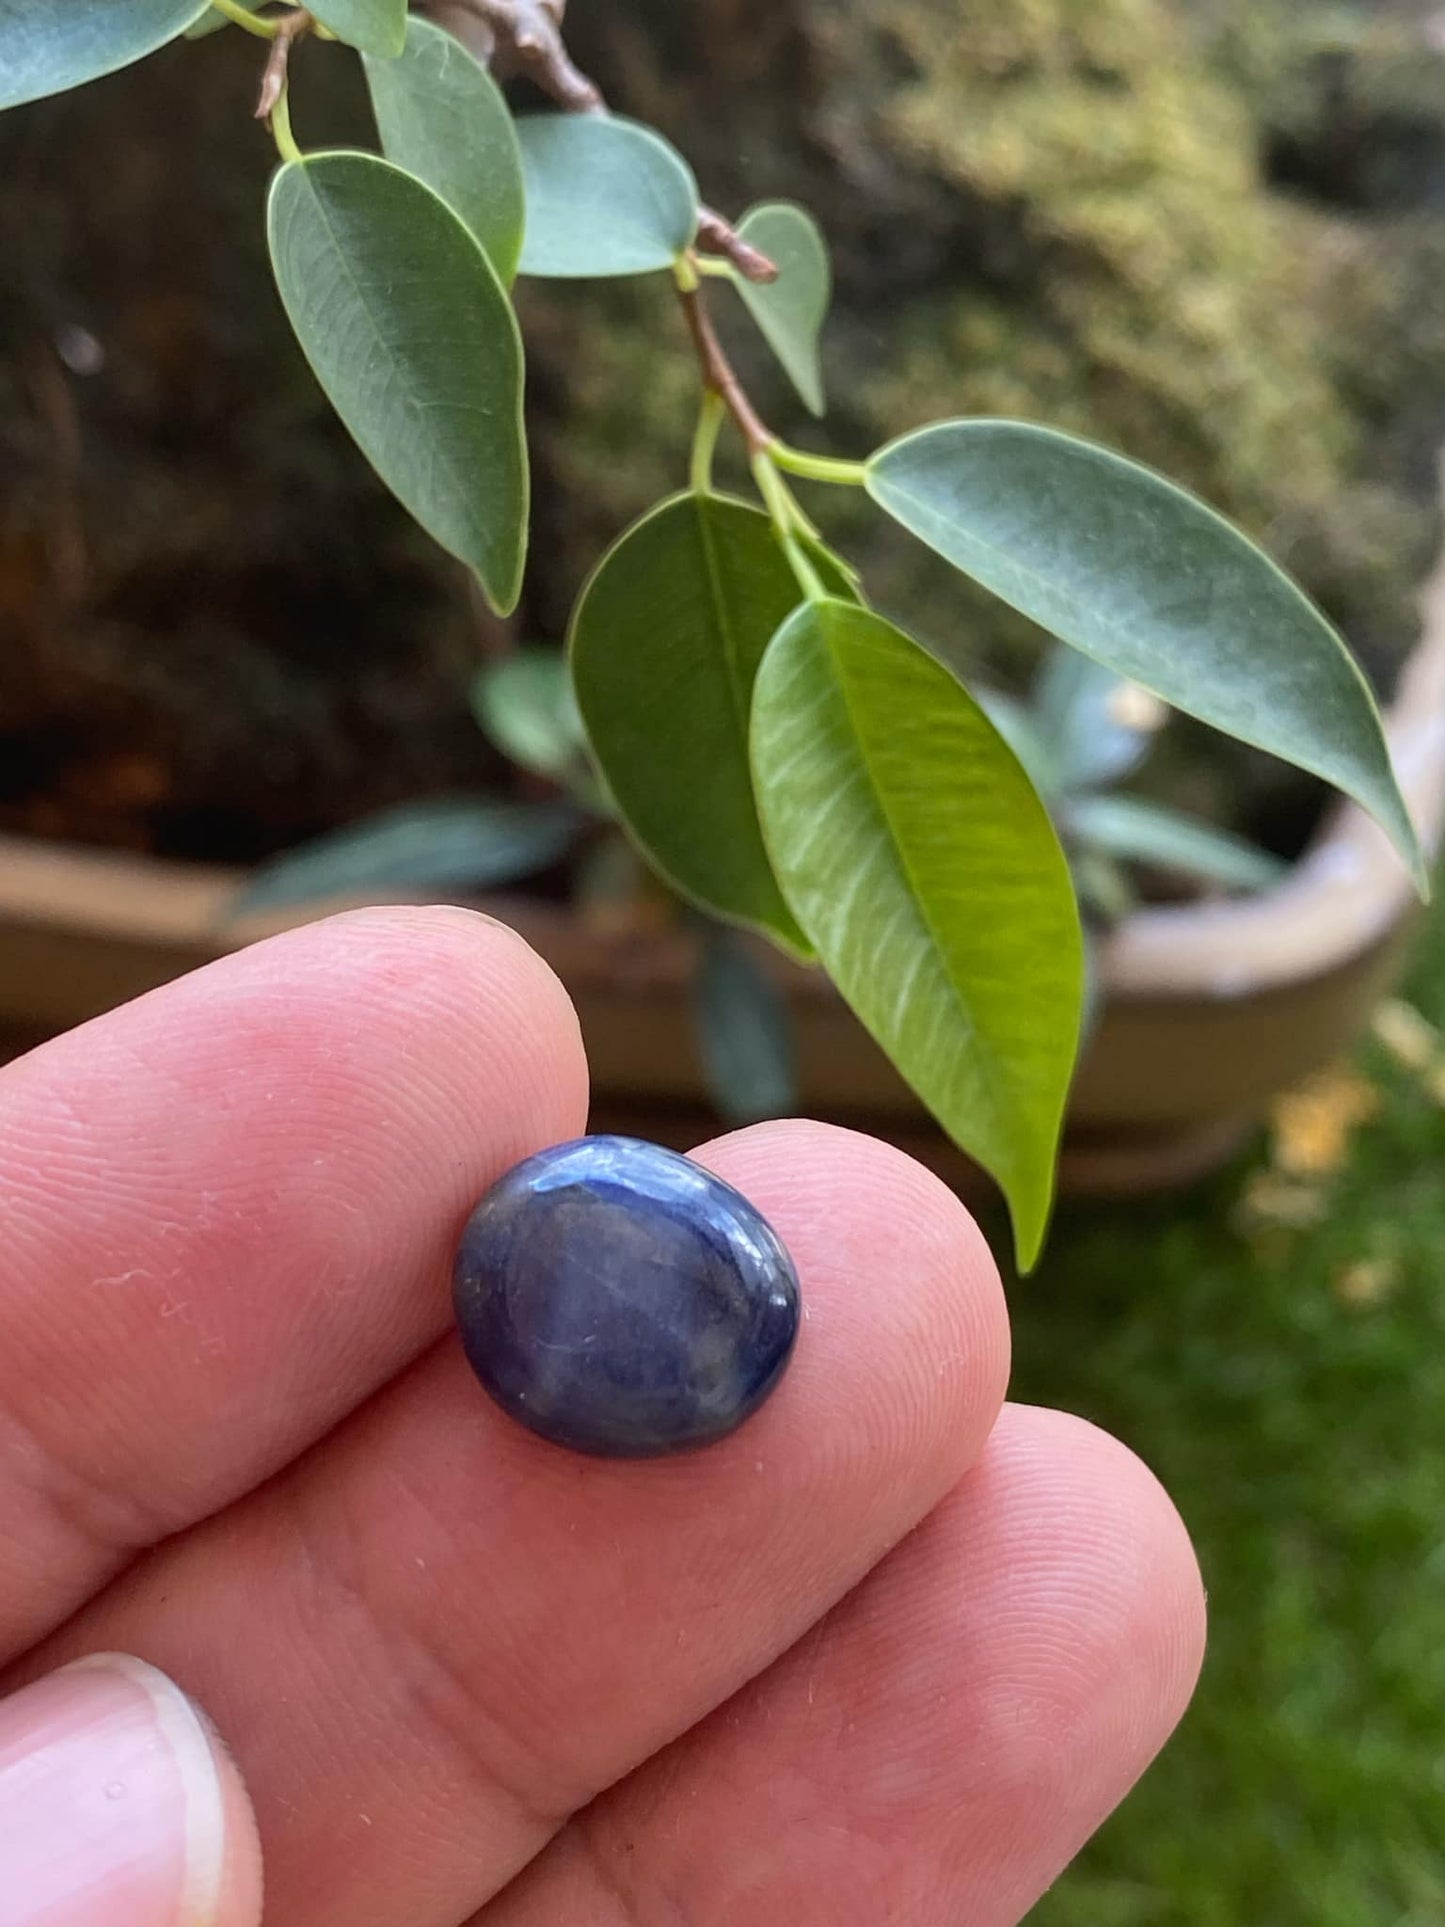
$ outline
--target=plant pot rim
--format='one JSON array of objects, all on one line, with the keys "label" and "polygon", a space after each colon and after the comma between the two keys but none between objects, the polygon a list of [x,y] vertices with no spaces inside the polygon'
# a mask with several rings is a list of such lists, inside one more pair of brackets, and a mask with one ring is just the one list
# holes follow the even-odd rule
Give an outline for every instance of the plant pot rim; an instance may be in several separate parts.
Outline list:
[{"label": "plant pot rim", "polygon": [[[1110,996],[1128,999],[1232,999],[1254,996],[1339,969],[1383,942],[1415,908],[1418,900],[1407,869],[1383,832],[1358,804],[1344,801],[1332,807],[1311,845],[1277,885],[1249,897],[1138,909],[1101,945],[1100,972]],[[1384,726],[1400,784],[1429,866],[1434,867],[1445,830],[1445,559],[1444,554],[1421,593],[1422,635],[1402,671]]]},{"label": "plant pot rim", "polygon": [[[1384,834],[1357,804],[1345,801],[1331,809],[1311,846],[1276,886],[1246,898],[1140,908],[1100,942],[1099,967],[1102,987],[1112,1003],[1229,1002],[1261,995],[1340,970],[1389,940],[1416,903],[1410,876]],[[0,925],[43,927],[174,950],[193,963],[340,908],[408,900],[403,894],[300,903],[264,916],[235,914],[246,871],[0,834]],[[1445,553],[1421,592],[1422,635],[1402,671],[1385,730],[1406,800],[1429,862],[1436,860],[1445,832],[1445,559]],[[621,978],[638,987],[686,981],[696,942],[686,930],[622,929],[592,923],[574,907],[514,894],[489,894],[468,901],[511,925],[554,963],[564,954],[568,977],[591,982]],[[836,996],[822,972],[777,961],[792,993],[803,998]]]}]

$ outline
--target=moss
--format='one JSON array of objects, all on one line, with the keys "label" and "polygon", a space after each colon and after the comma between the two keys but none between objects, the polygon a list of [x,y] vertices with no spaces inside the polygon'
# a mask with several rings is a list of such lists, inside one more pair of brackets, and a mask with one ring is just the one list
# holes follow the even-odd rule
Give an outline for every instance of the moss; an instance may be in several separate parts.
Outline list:
[{"label": "moss", "polygon": [[[1378,680],[1386,683],[1414,635],[1414,588],[1436,534],[1431,479],[1398,423],[1413,413],[1433,435],[1440,416],[1417,406],[1429,353],[1400,235],[1279,187],[1271,177],[1280,101],[1316,56],[1317,31],[1279,0],[879,0],[783,0],[768,10],[766,65],[748,64],[759,37],[741,0],[700,0],[684,22],[661,0],[642,0],[626,17],[578,13],[583,47],[621,106],[656,116],[695,162],[708,193],[727,208],[783,191],[814,206],[835,247],[839,297],[828,341],[832,446],[857,450],[948,413],[998,414],[1045,421],[1112,444],[1190,485],[1269,544],[1349,630]],[[881,601],[962,657],[1008,677],[1030,661],[1040,639],[853,502],[820,499]],[[680,350],[660,326],[628,345],[569,338],[568,354],[605,371],[600,381],[569,379],[554,471],[571,527],[590,533],[616,502],[617,381],[644,367],[649,391]],[[747,348],[749,379],[784,432],[810,434],[764,359]],[[643,438],[666,427],[650,397],[637,397],[633,458],[655,465]],[[1275,787],[1257,762],[1209,747],[1228,779]]]}]

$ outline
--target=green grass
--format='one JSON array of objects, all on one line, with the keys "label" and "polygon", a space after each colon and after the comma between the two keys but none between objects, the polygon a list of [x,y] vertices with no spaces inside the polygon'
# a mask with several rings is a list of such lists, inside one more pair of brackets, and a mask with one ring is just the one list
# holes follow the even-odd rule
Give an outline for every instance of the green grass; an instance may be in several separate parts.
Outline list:
[{"label": "green grass", "polygon": [[[1361,1063],[1387,1094],[1382,1117],[1359,1130],[1325,1222],[1261,1256],[1229,1224],[1246,1165],[1182,1206],[1067,1214],[1039,1277],[1015,1288],[1016,1396],[1080,1411],[1130,1442],[1168,1484],[1195,1537],[1212,1603],[1210,1653],[1195,1704],[1167,1753],[1031,1918],[1031,1927],[1434,1927],[1445,1922],[1445,1112],[1371,1045]],[[1436,916],[1419,952],[1411,996],[1437,1022],[1445,1021],[1445,914]],[[1394,1290],[1370,1307],[1346,1302],[1336,1281],[1351,1262],[1380,1257],[1399,1265]]]}]

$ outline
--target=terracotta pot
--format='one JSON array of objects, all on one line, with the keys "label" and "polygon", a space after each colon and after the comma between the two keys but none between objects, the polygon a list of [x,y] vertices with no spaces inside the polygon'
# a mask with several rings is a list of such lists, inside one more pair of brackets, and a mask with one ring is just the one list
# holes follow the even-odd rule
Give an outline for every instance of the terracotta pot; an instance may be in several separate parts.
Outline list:
[{"label": "terracotta pot", "polygon": [[[1311,849],[1278,888],[1248,899],[1140,911],[1119,928],[1102,952],[1103,1011],[1076,1082],[1061,1178],[1066,1190],[1098,1195],[1164,1188],[1198,1176],[1225,1157],[1275,1094],[1346,1049],[1398,975],[1417,908],[1406,873],[1382,835],[1355,805],[1336,808]],[[12,1051],[98,1013],[264,933],[230,913],[242,874],[0,838],[0,1037]],[[687,1143],[716,1129],[695,1058],[688,1007],[693,948],[686,934],[604,934],[569,909],[498,897],[480,906],[517,927],[559,973],[578,1005],[594,1073],[595,1124]],[[805,1109],[886,1133],[967,1187],[971,1174],[821,976],[776,962],[795,1015]],[[1438,852],[1445,815],[1445,566],[1425,590],[1425,635],[1402,678],[1387,728],[1407,798],[1430,855]],[[285,921],[301,924],[321,910],[298,908]]]}]

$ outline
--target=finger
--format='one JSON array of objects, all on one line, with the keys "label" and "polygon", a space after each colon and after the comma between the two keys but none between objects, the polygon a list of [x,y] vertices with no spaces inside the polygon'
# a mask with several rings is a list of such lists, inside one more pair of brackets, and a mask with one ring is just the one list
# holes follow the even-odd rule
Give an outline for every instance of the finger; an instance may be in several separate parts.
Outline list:
[{"label": "finger", "polygon": [[283,1480],[158,1555],[84,1617],[66,1639],[142,1651],[212,1707],[238,1754],[259,1813],[274,1917],[292,1927],[452,1927],[541,1847],[564,1818],[759,1672],[926,1514],[981,1448],[1002,1397],[1008,1340],[998,1276],[968,1215],[938,1180],[886,1145],[816,1124],[763,1126],[708,1147],[705,1161],[748,1193],[773,1221],[798,1265],[808,1314],[791,1369],[773,1399],[738,1434],[701,1454],[645,1463],[589,1461],[546,1444],[509,1421],[482,1396],[453,1342],[441,1347]]},{"label": "finger", "polygon": [[923,1927],[1014,1927],[1125,1793],[1173,1729],[1190,1696],[1201,1659],[1205,1616],[1197,1566],[1178,1515],[1148,1471],[1108,1435],[1057,1413],[1007,1407],[981,1462],[944,1503],[821,1627],[726,1707],[578,1818],[473,1927],[668,1927],[684,1916],[691,1927]]},{"label": "finger", "polygon": [[0,1704],[0,1885],[8,1927],[257,1927],[262,1910],[260,1854],[253,1817],[236,1768],[195,1707],[165,1676],[135,1659],[112,1654],[88,1659],[41,1680]]},{"label": "finger", "polygon": [[450,1313],[446,1274],[459,1221],[488,1181],[523,1155],[584,1127],[585,1069],[572,1008],[550,971],[508,930],[464,911],[401,910],[346,916],[255,946],[41,1049],[0,1075],[0,1184],[5,1230],[0,1316],[0,1656],[13,1652],[71,1610],[134,1552],[224,1505],[275,1471],[434,1340]]}]

